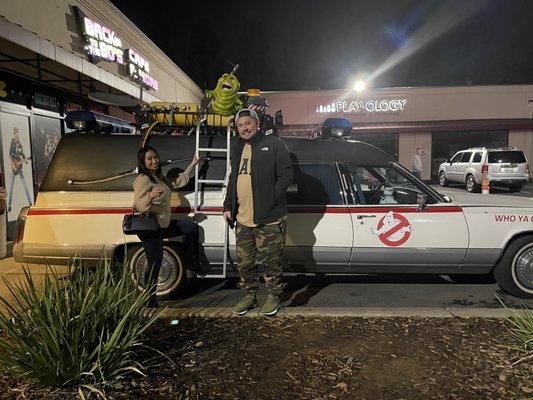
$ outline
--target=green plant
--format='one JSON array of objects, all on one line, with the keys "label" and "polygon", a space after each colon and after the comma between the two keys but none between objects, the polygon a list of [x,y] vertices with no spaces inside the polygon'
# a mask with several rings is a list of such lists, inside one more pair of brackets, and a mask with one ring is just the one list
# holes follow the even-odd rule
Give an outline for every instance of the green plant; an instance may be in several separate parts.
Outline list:
[{"label": "green plant", "polygon": [[520,308],[508,307],[501,298],[497,297],[502,306],[512,312],[506,319],[509,326],[508,328],[515,337],[523,344],[520,346],[526,350],[533,350],[533,310],[530,310],[524,303]]},{"label": "green plant", "polygon": [[509,328],[516,338],[522,343],[522,347],[527,350],[533,350],[533,312],[526,308],[516,310],[518,309],[512,309],[513,314],[505,319],[510,323],[510,328]]},{"label": "green plant", "polygon": [[129,273],[126,262],[112,268],[109,259],[102,257],[96,268],[88,267],[81,258],[72,259],[69,268],[69,276],[63,279],[51,270],[45,275],[42,288],[38,288],[28,268],[24,268],[24,278],[16,284],[6,283],[14,300],[13,304],[0,297],[7,311],[0,312],[0,327],[5,333],[0,339],[0,362],[11,372],[20,377],[37,379],[43,384],[52,386],[83,385],[90,388],[132,372],[142,373],[143,366],[133,359],[134,350],[142,346],[141,335],[157,318],[157,313],[153,311],[147,312],[145,308],[148,297],[148,292],[139,292]]}]

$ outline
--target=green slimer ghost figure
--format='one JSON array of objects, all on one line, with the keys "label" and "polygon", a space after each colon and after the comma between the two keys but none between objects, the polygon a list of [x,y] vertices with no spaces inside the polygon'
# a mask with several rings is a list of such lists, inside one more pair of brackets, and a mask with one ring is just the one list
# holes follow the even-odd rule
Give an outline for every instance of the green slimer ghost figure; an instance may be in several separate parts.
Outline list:
[{"label": "green slimer ghost figure", "polygon": [[243,102],[239,99],[237,95],[240,85],[239,81],[235,75],[226,73],[219,78],[215,90],[207,90],[205,93],[205,99],[211,101],[210,112],[224,116],[232,116],[243,108]]}]

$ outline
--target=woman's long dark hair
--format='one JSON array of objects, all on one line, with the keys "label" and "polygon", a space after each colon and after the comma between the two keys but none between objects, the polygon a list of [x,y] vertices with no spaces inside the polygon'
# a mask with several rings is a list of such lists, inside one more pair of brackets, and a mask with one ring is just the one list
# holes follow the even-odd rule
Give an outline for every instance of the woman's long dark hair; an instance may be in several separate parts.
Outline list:
[{"label": "woman's long dark hair", "polygon": [[138,150],[138,166],[137,164],[139,174],[144,174],[149,177],[149,178],[153,183],[157,183],[153,176],[151,172],[146,168],[145,161],[145,156],[148,151],[152,151],[156,154],[160,161],[157,169],[155,174],[159,179],[164,180],[164,178],[161,169],[161,160],[158,153],[155,149],[150,146],[145,146]]}]

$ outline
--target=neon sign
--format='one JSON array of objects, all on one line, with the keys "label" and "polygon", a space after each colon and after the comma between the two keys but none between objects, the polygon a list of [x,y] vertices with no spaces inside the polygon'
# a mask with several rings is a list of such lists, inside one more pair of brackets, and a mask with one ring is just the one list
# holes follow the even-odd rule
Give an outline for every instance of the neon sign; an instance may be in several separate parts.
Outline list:
[{"label": "neon sign", "polygon": [[84,16],[83,28],[83,32],[86,37],[87,41],[85,48],[86,53],[90,56],[95,58],[112,62],[116,62],[119,64],[124,64],[122,44],[121,40],[114,31]]},{"label": "neon sign", "polygon": [[89,18],[83,13],[79,7],[73,6],[75,16],[79,33],[84,37],[84,50],[88,57],[90,62],[108,61],[119,64],[119,74],[128,76],[132,80],[149,89],[158,90],[158,81],[149,75],[150,70],[150,66],[148,61],[133,49],[124,49],[122,45],[122,41],[113,30],[98,23]]},{"label": "neon sign", "polygon": [[142,82],[145,86],[154,90],[158,90],[158,82],[152,76],[148,75],[150,70],[148,61],[146,60],[132,49],[127,49],[126,52],[127,64],[127,68],[129,76],[134,80]]},{"label": "neon sign", "polygon": [[404,110],[407,103],[407,99],[377,99],[375,100],[372,99],[368,100],[339,101],[317,106],[315,112],[318,113],[388,113],[402,111]]}]

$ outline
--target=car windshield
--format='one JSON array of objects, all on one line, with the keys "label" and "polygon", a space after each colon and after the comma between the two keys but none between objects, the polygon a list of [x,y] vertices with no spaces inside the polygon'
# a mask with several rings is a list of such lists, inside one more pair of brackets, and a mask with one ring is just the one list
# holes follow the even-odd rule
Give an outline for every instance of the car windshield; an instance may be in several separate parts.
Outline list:
[{"label": "car windshield", "polygon": [[525,163],[526,161],[525,157],[522,151],[492,151],[488,153],[488,163]]}]

